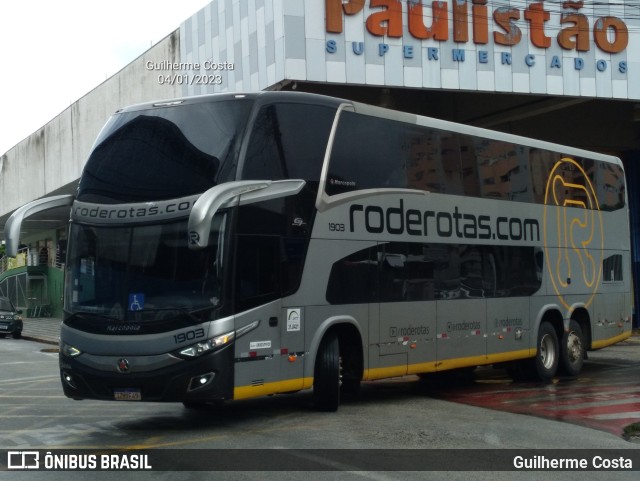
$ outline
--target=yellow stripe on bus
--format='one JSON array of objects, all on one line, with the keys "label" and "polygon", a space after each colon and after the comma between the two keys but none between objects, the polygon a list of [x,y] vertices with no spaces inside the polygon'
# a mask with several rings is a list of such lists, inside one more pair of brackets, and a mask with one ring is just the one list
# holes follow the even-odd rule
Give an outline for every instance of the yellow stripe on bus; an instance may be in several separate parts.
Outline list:
[{"label": "yellow stripe on bus", "polygon": [[404,365],[376,368],[366,370],[364,374],[364,380],[375,380],[403,376],[409,374],[414,374],[434,372],[466,367],[471,367],[504,362],[528,358],[535,354],[533,349],[524,349],[522,350],[486,355],[441,360],[432,362]]},{"label": "yellow stripe on bus", "polygon": [[[393,366],[369,369],[365,370],[363,380],[368,381],[403,376],[413,374],[425,373],[506,362],[529,358],[535,356],[535,349],[523,349],[517,351],[459,358],[448,359],[432,362]],[[307,377],[255,385],[241,386],[234,388],[234,399],[245,399],[279,393],[283,393],[307,389],[313,387],[313,377]],[[626,331],[621,334],[611,338],[594,342],[591,348],[596,349],[605,347],[627,339],[631,336],[631,331]]]},{"label": "yellow stripe on bus", "polygon": [[290,379],[285,381],[271,382],[253,386],[253,385],[234,387],[234,400],[245,399],[279,393],[291,392],[310,388],[313,384],[313,380],[312,376],[307,378]]},{"label": "yellow stripe on bus", "polygon": [[627,339],[631,336],[632,332],[630,331],[626,331],[621,334],[604,340],[594,341],[592,343],[592,349],[598,349],[603,348]]}]

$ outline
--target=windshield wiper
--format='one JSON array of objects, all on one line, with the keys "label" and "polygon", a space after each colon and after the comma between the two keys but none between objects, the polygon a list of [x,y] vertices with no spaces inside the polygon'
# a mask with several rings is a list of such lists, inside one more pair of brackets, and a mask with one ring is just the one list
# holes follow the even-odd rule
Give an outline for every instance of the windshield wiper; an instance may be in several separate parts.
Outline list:
[{"label": "windshield wiper", "polygon": [[79,311],[75,312],[63,320],[66,322],[72,322],[76,320],[86,321],[93,320],[98,320],[114,322],[124,322],[123,320],[118,318],[112,317],[106,315],[93,312]]},{"label": "windshield wiper", "polygon": [[204,322],[204,316],[212,311],[216,306],[205,306],[193,310],[183,307],[171,307],[156,309],[142,309],[144,310],[130,312],[129,314],[140,314],[143,319],[135,319],[138,321],[154,321],[187,319],[198,322]]},{"label": "windshield wiper", "polygon": [[207,316],[216,306],[206,306],[191,310],[183,307],[173,307],[161,309],[149,309],[127,312],[127,318],[123,319],[92,312],[79,311],[68,316],[64,321],[67,325],[90,330],[96,329],[99,325],[103,327],[107,325],[127,325],[132,323],[141,325],[161,323],[167,325],[177,322],[176,328],[180,324],[189,325],[204,322],[208,320]]},{"label": "windshield wiper", "polygon": [[204,319],[205,315],[210,314],[215,307],[216,306],[206,306],[190,310],[186,308],[176,308],[181,314],[185,315],[191,319],[198,322],[202,322],[207,319]]}]

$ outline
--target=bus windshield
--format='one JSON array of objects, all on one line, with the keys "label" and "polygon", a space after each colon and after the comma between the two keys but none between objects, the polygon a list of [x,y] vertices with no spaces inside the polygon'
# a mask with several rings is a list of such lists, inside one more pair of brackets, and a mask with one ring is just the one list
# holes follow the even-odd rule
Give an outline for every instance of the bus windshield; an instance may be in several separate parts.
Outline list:
[{"label": "bus windshield", "polygon": [[206,249],[195,251],[187,248],[187,220],[157,225],[96,227],[73,223],[71,227],[66,276],[65,309],[68,316],[74,316],[85,320],[90,319],[143,322],[148,321],[178,320],[189,325],[209,319],[212,311],[220,306],[222,297],[224,242],[226,213],[218,213],[214,219],[209,245]]}]

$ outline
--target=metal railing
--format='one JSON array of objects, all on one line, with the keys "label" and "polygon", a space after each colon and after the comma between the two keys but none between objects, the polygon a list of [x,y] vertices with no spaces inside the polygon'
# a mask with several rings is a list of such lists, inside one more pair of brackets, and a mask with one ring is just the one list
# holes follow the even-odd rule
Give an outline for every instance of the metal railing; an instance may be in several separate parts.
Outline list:
[{"label": "metal railing", "polygon": [[64,269],[64,262],[59,257],[54,249],[50,248],[39,248],[41,249],[25,247],[26,248],[19,249],[15,258],[4,256],[0,259],[0,275],[10,270],[21,267],[28,266],[40,266],[44,265],[60,269]]},{"label": "metal railing", "polygon": [[28,265],[29,255],[29,248],[23,248],[18,250],[18,252],[15,258],[4,256],[0,259],[0,275],[10,270]]},{"label": "metal railing", "polygon": [[32,274],[22,271],[13,275],[10,271],[23,267],[38,266],[56,267],[60,269],[64,268],[64,263],[61,263],[54,249],[39,249],[26,247],[19,250],[15,258],[4,256],[0,259],[0,274],[9,273],[0,282],[0,296],[9,297],[16,306],[24,311],[26,317],[47,317],[51,315],[51,307],[49,303],[46,274]]}]

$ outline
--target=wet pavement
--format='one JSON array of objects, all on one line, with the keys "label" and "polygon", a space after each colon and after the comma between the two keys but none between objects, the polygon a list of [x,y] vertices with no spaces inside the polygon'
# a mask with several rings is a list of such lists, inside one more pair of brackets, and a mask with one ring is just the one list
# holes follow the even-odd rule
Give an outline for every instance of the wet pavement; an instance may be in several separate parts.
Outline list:
[{"label": "wet pavement", "polygon": [[[481,368],[476,370],[474,381],[462,386],[439,386],[434,392],[435,396],[444,400],[511,413],[524,414],[571,423],[596,429],[637,441],[640,428],[640,337],[636,335],[625,342],[590,353],[580,375],[575,378],[555,378],[552,383],[545,385],[537,383],[515,383],[503,369]],[[631,433],[625,432],[625,428],[634,428]]]},{"label": "wet pavement", "polygon": [[[639,436],[640,430],[640,332],[636,331],[631,338],[621,343],[590,353],[581,373],[577,378],[557,378],[547,385],[536,383],[514,383],[505,370],[486,367],[476,369],[474,381],[466,384],[441,383],[429,393],[444,400],[511,413],[524,414],[571,423],[596,429],[620,436],[625,437],[625,428],[636,427],[635,436]],[[58,346],[61,318],[29,318],[24,320],[23,338]]]}]

